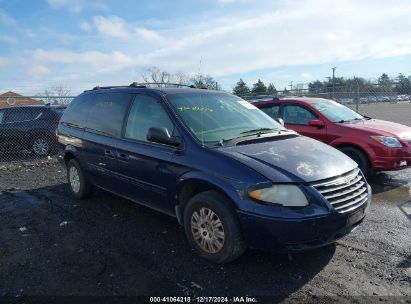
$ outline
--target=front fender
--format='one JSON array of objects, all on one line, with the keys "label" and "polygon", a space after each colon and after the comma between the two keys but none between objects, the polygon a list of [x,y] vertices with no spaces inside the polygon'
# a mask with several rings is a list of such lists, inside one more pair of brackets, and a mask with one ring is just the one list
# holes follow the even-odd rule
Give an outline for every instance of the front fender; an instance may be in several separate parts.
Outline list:
[{"label": "front fender", "polygon": [[215,175],[199,171],[190,171],[180,176],[176,182],[175,189],[173,197],[175,198],[175,203],[178,209],[179,201],[179,195],[182,191],[183,187],[190,183],[194,183],[201,184],[208,186],[226,195],[233,203],[235,208],[246,211],[253,212],[254,210],[254,205],[251,200],[247,200],[247,189],[252,186],[247,183],[241,181]]},{"label": "front fender", "polygon": [[337,149],[339,148],[337,147],[344,146],[352,146],[357,148],[365,152],[365,153],[370,160],[374,158],[375,154],[374,150],[370,148],[367,144],[363,143],[363,141],[359,141],[358,138],[348,138],[344,137],[346,138],[338,138],[328,144]]}]

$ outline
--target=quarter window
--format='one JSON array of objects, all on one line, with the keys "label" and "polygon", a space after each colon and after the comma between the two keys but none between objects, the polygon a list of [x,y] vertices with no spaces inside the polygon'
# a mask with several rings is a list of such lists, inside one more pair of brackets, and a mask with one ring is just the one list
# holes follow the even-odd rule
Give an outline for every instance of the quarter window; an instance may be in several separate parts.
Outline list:
[{"label": "quarter window", "polygon": [[0,111],[0,124],[3,123],[4,113],[4,111]]},{"label": "quarter window", "polygon": [[125,137],[131,139],[142,141],[148,141],[147,138],[148,130],[153,127],[162,128],[167,128],[171,136],[175,130],[172,122],[165,110],[156,98],[146,95],[137,95],[130,110],[125,132]]},{"label": "quarter window", "polygon": [[89,111],[87,119],[86,128],[89,132],[97,133],[108,136],[119,137],[121,133],[123,122],[129,103],[133,96],[132,94],[114,93],[108,94],[94,94],[88,105]]},{"label": "quarter window", "polygon": [[319,119],[314,114],[307,109],[301,106],[295,105],[286,105],[284,108],[284,122],[290,124],[308,125],[309,120]]}]

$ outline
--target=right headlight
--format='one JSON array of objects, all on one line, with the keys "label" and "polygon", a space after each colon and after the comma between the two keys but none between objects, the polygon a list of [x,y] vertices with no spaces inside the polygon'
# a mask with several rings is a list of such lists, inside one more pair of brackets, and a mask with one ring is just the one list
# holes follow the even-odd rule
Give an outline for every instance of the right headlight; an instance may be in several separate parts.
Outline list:
[{"label": "right headlight", "polygon": [[306,196],[303,192],[298,186],[294,185],[279,184],[277,185],[272,185],[271,187],[249,191],[248,193],[250,197],[256,200],[268,203],[276,204],[288,207],[300,207],[308,205],[308,201]]}]

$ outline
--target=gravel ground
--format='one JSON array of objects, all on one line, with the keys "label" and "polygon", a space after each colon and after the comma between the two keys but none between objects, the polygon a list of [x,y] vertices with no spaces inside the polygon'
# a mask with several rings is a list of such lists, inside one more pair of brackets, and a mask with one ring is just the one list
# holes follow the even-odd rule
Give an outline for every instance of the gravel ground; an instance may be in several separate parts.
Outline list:
[{"label": "gravel ground", "polygon": [[374,193],[373,202],[362,225],[335,245],[316,250],[290,256],[250,250],[239,260],[224,266],[212,264],[198,258],[189,247],[185,239],[183,230],[174,219],[102,191],[97,191],[93,198],[83,201],[74,200],[69,194],[65,182],[65,171],[54,159],[9,165],[0,165],[0,296],[41,296],[72,296],[83,295],[92,296],[135,295],[158,296],[254,296],[259,302],[327,302],[343,296],[347,302],[411,302],[411,254],[410,250],[411,206],[411,170],[379,175],[371,180]]}]

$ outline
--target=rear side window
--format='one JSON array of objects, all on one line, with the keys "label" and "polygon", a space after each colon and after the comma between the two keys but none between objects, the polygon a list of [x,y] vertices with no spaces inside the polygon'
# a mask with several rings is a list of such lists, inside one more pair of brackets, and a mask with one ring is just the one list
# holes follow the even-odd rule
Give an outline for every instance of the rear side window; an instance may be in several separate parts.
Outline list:
[{"label": "rear side window", "polygon": [[108,136],[119,137],[121,133],[123,121],[130,101],[133,97],[133,94],[115,93],[94,94],[91,102],[87,105],[89,109],[86,126],[88,131]]},{"label": "rear side window", "polygon": [[37,117],[35,117],[35,115],[34,111],[28,108],[15,108],[13,109],[8,111],[5,120],[6,123],[19,122],[27,121],[32,120]]},{"label": "rear side window", "polygon": [[86,95],[81,95],[75,98],[70,104],[64,113],[61,120],[63,123],[78,127],[84,128],[87,117],[89,110],[88,105],[91,101],[90,99],[92,95],[90,94],[84,94]]},{"label": "rear side window", "polygon": [[161,128],[164,127],[168,130],[170,135],[172,135],[174,131],[173,124],[167,113],[160,103],[156,98],[146,95],[137,95],[130,110],[125,132],[125,137],[131,139],[142,141],[148,141],[147,138],[148,130],[153,127]]},{"label": "rear side window", "polygon": [[268,115],[274,119],[277,119],[279,117],[280,107],[279,105],[274,105],[270,106],[265,106],[259,109],[261,110]]},{"label": "rear side window", "polygon": [[4,111],[0,111],[0,124],[3,123],[4,115],[5,112]]}]

